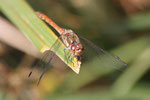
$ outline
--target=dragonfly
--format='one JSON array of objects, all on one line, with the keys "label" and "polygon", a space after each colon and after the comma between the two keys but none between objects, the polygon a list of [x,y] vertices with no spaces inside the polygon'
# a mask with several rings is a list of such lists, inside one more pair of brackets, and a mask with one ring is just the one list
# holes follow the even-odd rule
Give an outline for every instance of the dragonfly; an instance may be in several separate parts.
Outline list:
[{"label": "dragonfly", "polygon": [[[101,66],[105,66],[114,68],[122,71],[126,67],[126,63],[119,58],[118,56],[114,56],[111,54],[100,48],[89,40],[83,37],[80,37],[74,32],[70,29],[65,29],[60,27],[53,21],[47,16],[44,14],[40,12],[36,12],[37,16],[41,19],[43,20],[52,27],[58,32],[60,36],[59,37],[55,42],[50,49],[50,50],[46,50],[43,55],[43,56],[39,62],[40,63],[46,61],[46,64],[41,66],[43,66],[43,71],[39,78],[37,85],[39,85],[40,82],[44,74],[50,66],[50,64],[52,60],[55,55],[55,54],[59,48],[60,44],[59,40],[63,41],[62,42],[66,47],[64,50],[64,54],[68,64],[68,62],[70,62],[77,66],[77,69],[75,66],[71,68],[77,73],[79,73],[80,67],[80,65],[82,61],[82,56],[88,58],[92,58],[92,55],[89,55],[94,52],[98,59],[97,63],[98,62],[100,62]],[[33,71],[31,71],[28,76],[29,77],[30,77]],[[67,52],[65,51],[69,51],[69,55],[67,57]],[[84,47],[83,45],[81,42],[81,40],[84,44]],[[52,53],[51,49],[53,49],[53,53]],[[87,59],[87,63],[89,61],[91,61]],[[85,50],[86,48],[86,52]],[[76,62],[75,60],[76,58]],[[89,52],[90,51],[92,52]]]}]

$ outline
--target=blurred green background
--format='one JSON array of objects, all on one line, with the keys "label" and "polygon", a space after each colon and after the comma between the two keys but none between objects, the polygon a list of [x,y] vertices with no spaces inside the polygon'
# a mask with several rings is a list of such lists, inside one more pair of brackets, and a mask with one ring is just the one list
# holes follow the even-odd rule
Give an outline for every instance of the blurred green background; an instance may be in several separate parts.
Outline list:
[{"label": "blurred green background", "polygon": [[[150,65],[150,45],[149,47],[150,39],[149,31],[150,25],[150,1],[148,0],[85,0],[0,0],[0,100],[50,100],[48,99],[57,100],[71,100],[69,99],[78,100],[150,100],[150,73],[149,69]],[[47,27],[42,24],[39,19],[31,19],[35,16],[32,9],[44,13],[54,20],[61,27],[74,30],[78,34],[90,40],[100,47],[119,57],[128,64],[128,68],[122,72],[111,68],[108,70],[97,65],[94,66],[90,66],[90,62],[86,62],[85,67],[81,67],[81,71],[79,75],[75,74],[71,69],[67,68],[63,61],[56,57],[56,61],[53,62],[53,66],[44,76],[39,86],[35,86],[40,74],[38,71],[28,80],[28,74],[31,70],[31,67],[37,58],[36,57],[40,54],[38,50],[40,50],[43,44],[43,42],[50,46],[52,42],[51,40],[47,41],[37,39],[36,37],[40,36],[39,34],[43,32],[48,33],[46,29]],[[23,36],[24,33],[26,37],[30,37],[30,41]]]}]

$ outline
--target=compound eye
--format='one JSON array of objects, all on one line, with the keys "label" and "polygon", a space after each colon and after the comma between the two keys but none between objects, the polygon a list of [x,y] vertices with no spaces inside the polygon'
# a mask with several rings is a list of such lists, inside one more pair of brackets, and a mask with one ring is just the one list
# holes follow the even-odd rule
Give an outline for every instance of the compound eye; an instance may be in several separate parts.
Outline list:
[{"label": "compound eye", "polygon": [[76,47],[72,47],[73,51],[75,48]]},{"label": "compound eye", "polygon": [[73,50],[75,50],[75,46],[74,45],[70,48]]}]

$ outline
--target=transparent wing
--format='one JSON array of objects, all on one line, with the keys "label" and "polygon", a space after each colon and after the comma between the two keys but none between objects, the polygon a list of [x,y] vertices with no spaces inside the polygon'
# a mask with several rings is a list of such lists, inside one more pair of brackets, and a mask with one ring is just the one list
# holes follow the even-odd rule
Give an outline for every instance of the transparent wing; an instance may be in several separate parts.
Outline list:
[{"label": "transparent wing", "polygon": [[83,56],[82,54],[83,61],[87,62],[92,61],[93,61],[93,63],[100,67],[109,68],[114,68],[118,70],[119,70],[123,71],[126,67],[128,65],[119,58],[120,57],[114,56],[100,48],[90,41],[82,37],[80,37],[80,40],[84,47]]},{"label": "transparent wing", "polygon": [[48,50],[44,52],[42,57],[41,57],[40,61],[35,64],[32,70],[29,74],[28,77],[30,77],[34,70],[38,68],[35,68],[36,66],[40,66],[40,70],[42,70],[43,71],[39,78],[37,85],[38,86],[40,82],[40,81],[42,78],[45,72],[47,71],[50,66],[50,64],[54,56],[55,56],[55,52],[59,49],[60,46],[60,42],[58,40],[62,37],[60,36],[55,42],[50,49],[51,50]]}]

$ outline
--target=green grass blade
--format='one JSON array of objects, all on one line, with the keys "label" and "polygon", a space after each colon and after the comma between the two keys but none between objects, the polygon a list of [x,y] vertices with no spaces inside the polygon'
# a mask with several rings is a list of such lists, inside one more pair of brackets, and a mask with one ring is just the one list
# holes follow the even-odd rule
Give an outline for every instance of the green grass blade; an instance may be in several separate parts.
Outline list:
[{"label": "green grass blade", "polygon": [[136,14],[128,19],[127,21],[128,25],[128,28],[132,30],[138,30],[136,31],[140,30],[147,29],[150,27],[150,19],[149,21],[150,17],[150,12],[144,12],[146,13],[142,13]]},{"label": "green grass blade", "polygon": [[[50,28],[43,22],[37,17],[34,11],[25,1],[26,0],[0,0],[0,9],[15,25],[25,34],[27,38],[31,40],[34,45],[42,52],[44,51],[42,50],[49,48],[54,44],[57,39],[58,38]],[[59,56],[65,63],[67,63],[65,58],[64,51],[65,46],[64,46],[62,42],[58,41],[62,44],[61,45],[56,53],[58,57]],[[72,63],[70,62],[69,62],[68,66],[72,68],[74,67]]]},{"label": "green grass blade", "polygon": [[137,59],[133,62],[126,72],[122,74],[119,78],[114,84],[112,88],[112,92],[117,96],[123,96],[127,94],[139,79],[147,72],[150,67],[150,60],[149,62],[150,56],[150,48],[147,49],[139,55]]},{"label": "green grass blade", "polygon": [[[123,97],[119,98],[114,97],[112,93],[111,93],[109,89],[103,89],[99,88],[95,89],[89,89],[85,91],[81,91],[72,93],[73,94],[68,93],[61,95],[63,94],[60,94],[48,95],[41,99],[46,100],[52,99],[55,100],[71,100],[69,99],[74,100],[100,100],[98,99],[103,100],[144,100],[148,98],[150,98],[149,92],[150,94],[150,87],[149,89],[150,85],[148,84],[140,84],[139,86],[139,84],[134,87],[132,91]],[[136,99],[133,99],[134,98]]]}]

